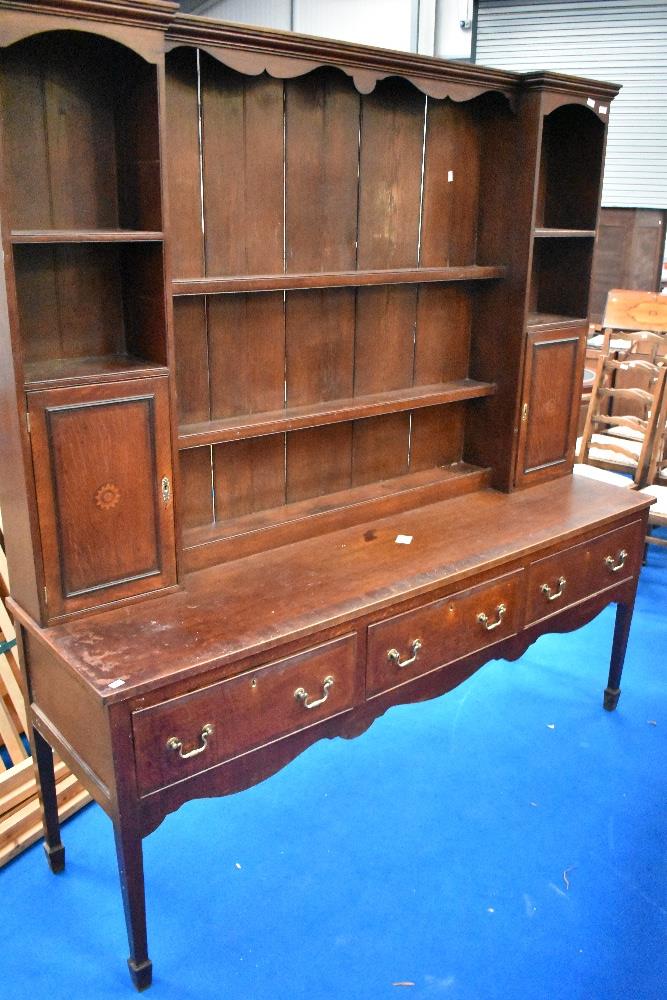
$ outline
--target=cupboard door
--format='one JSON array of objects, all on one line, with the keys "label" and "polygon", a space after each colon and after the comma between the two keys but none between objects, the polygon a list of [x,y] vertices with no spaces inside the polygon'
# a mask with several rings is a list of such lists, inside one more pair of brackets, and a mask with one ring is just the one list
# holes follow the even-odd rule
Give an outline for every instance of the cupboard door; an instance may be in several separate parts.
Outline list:
[{"label": "cupboard door", "polygon": [[570,472],[574,461],[578,408],[582,385],[586,327],[529,330],[527,337],[515,485],[520,486],[553,478]]},{"label": "cupboard door", "polygon": [[48,619],[151,591],[175,583],[175,556],[168,390],[166,377],[152,377],[99,385],[28,392],[33,460],[44,567]]}]

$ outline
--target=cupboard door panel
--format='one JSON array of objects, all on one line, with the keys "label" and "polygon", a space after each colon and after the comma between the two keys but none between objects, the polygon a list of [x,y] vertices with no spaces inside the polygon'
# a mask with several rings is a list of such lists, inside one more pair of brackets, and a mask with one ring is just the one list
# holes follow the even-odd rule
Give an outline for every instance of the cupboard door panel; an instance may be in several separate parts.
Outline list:
[{"label": "cupboard door panel", "polygon": [[48,390],[28,394],[32,444],[49,618],[160,588],[175,581],[175,563],[167,379],[148,378],[107,385]]},{"label": "cupboard door panel", "polygon": [[554,477],[571,471],[574,458],[578,404],[581,393],[585,344],[585,327],[571,327],[562,329],[540,330],[529,330],[526,349],[516,477],[515,482],[517,486]]}]

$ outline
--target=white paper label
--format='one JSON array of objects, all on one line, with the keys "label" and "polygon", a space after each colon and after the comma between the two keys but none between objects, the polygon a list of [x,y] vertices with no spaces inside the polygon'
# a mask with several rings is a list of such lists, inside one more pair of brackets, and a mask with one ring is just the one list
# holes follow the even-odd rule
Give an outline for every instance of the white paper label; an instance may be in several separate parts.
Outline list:
[{"label": "white paper label", "polygon": [[603,106],[601,105],[598,110],[601,115],[606,115],[608,110],[607,106]]},{"label": "white paper label", "polygon": [[410,545],[413,539],[413,536],[400,534],[396,536],[395,543],[399,544]]},{"label": "white paper label", "polygon": [[125,684],[125,680],[121,679],[116,679],[108,684],[108,688],[113,689],[119,688]]},{"label": "white paper label", "polygon": [[454,178],[454,174],[453,170],[449,170],[448,172],[447,179],[449,183],[453,182]]},{"label": "white paper label", "polygon": [[587,98],[587,105],[592,108],[596,107],[595,106],[595,100],[591,98]]}]

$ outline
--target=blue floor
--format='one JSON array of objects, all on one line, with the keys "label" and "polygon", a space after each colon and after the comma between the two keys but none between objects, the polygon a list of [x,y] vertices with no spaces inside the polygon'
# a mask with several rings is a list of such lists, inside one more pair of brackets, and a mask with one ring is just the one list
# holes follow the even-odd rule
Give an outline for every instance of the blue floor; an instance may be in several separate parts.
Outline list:
[{"label": "blue floor", "polygon": [[[154,998],[252,1000],[434,998],[457,1000],[654,1000],[667,995],[667,550],[651,549],[642,577],[619,709],[611,715],[600,708],[613,623],[612,608],[576,634],[543,637],[518,663],[492,662],[454,692],[428,704],[395,708],[356,741],[323,741],[262,785],[230,798],[189,803],[145,840],[150,950],[155,965]],[[90,806],[64,826],[68,870],[61,877],[50,876],[39,844],[0,872],[0,910],[3,918],[0,996],[36,1000],[100,1000],[134,995],[125,968],[126,944],[110,823],[97,806]]]}]

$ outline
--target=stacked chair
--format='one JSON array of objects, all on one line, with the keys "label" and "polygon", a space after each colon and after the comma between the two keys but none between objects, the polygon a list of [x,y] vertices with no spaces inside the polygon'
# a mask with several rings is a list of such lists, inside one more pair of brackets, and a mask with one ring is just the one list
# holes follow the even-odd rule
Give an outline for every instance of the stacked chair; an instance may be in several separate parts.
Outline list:
[{"label": "stacked chair", "polygon": [[654,527],[667,527],[667,388],[663,392],[662,400],[657,422],[655,438],[647,476],[648,485],[641,488],[641,492],[654,497],[655,501],[649,511],[649,532],[646,541],[651,544],[667,546],[667,538],[653,535],[650,530]]},{"label": "stacked chair", "polygon": [[[577,444],[577,463],[573,469],[576,474],[639,490],[655,498],[649,517],[649,529],[667,524],[667,296],[624,290],[612,290],[608,297],[600,345],[601,349],[583,433]],[[667,540],[650,534],[646,542],[667,545]],[[642,322],[653,325],[656,329],[632,329]]]}]

